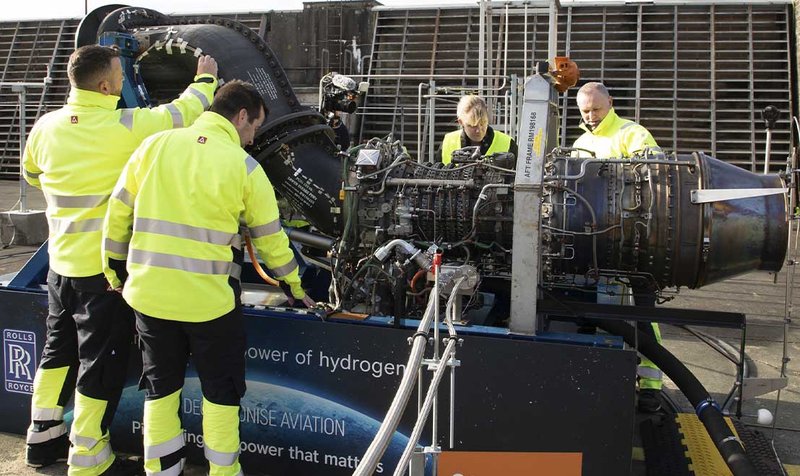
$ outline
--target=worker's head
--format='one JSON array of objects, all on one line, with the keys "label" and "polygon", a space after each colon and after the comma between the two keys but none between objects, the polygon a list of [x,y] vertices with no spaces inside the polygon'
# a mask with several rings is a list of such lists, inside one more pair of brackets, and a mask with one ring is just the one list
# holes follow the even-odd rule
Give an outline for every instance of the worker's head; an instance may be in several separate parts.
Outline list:
[{"label": "worker's head", "polygon": [[484,100],[478,96],[474,95],[462,96],[457,107],[457,120],[470,140],[477,143],[482,141],[486,134],[488,126],[489,120],[488,108]]},{"label": "worker's head", "polygon": [[241,146],[244,147],[252,144],[256,132],[266,118],[268,111],[261,95],[255,87],[250,83],[238,80],[232,80],[223,85],[216,94],[210,110],[228,119],[235,127],[239,135]]},{"label": "worker's head", "polygon": [[577,93],[576,100],[583,122],[588,126],[590,130],[596,128],[600,123],[608,114],[612,107],[613,100],[609,93],[608,89],[601,83],[597,82],[589,82],[582,86]]},{"label": "worker's head", "polygon": [[118,50],[114,48],[96,45],[87,45],[77,49],[71,54],[68,62],[67,71],[71,86],[74,88],[97,92],[107,95],[121,96],[124,77]]}]

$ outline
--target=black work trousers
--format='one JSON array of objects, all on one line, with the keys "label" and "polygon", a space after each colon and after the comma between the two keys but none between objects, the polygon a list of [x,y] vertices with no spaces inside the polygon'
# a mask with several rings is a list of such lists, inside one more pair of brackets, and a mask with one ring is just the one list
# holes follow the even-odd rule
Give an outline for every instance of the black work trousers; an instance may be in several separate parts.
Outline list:
[{"label": "black work trousers", "polygon": [[197,371],[203,395],[208,401],[219,405],[238,406],[245,391],[245,353],[246,341],[241,306],[237,305],[232,311],[218,318],[204,322],[185,322],[151,317],[136,311],[136,323],[143,362],[143,370],[139,388],[146,391],[146,399],[153,400],[165,397],[183,388],[186,368],[190,355]]},{"label": "black work trousers", "polygon": [[130,348],[133,336],[133,312],[119,293],[107,290],[107,282],[103,274],[87,277],[69,278],[50,271],[47,277],[49,305],[49,314],[46,321],[47,334],[39,368],[47,369],[69,367],[67,377],[58,399],[58,405],[65,406],[75,388],[84,396],[108,402],[101,424],[102,431],[106,431],[110,425],[119,401],[125,380]]}]

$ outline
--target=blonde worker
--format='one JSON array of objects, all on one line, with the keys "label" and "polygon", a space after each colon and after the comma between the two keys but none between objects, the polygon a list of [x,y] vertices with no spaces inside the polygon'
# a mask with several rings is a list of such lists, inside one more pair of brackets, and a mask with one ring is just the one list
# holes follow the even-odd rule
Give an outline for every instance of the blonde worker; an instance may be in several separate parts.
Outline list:
[{"label": "blonde worker", "polygon": [[441,162],[448,165],[451,161],[453,152],[464,147],[473,146],[480,146],[480,155],[487,155],[504,152],[510,152],[517,155],[517,145],[512,137],[495,130],[489,125],[488,107],[483,99],[475,95],[468,95],[462,97],[458,104],[457,111],[457,121],[462,128],[445,135],[441,147]]}]

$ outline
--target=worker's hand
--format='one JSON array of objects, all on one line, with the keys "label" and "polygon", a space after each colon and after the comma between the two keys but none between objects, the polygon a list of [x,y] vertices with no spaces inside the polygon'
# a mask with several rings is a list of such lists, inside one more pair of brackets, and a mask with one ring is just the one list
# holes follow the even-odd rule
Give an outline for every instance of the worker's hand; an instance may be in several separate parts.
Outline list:
[{"label": "worker's hand", "polygon": [[316,303],[307,293],[306,296],[302,299],[302,303],[308,308],[310,309],[316,307]]},{"label": "worker's hand", "polygon": [[109,292],[116,292],[120,294],[122,294],[123,290],[123,286],[122,285],[118,287],[115,288],[113,287],[109,284],[107,284],[107,289],[105,289]]},{"label": "worker's hand", "polygon": [[218,67],[217,63],[215,59],[209,55],[203,55],[198,58],[197,71],[196,75],[206,74],[210,74],[216,78],[218,77]]}]

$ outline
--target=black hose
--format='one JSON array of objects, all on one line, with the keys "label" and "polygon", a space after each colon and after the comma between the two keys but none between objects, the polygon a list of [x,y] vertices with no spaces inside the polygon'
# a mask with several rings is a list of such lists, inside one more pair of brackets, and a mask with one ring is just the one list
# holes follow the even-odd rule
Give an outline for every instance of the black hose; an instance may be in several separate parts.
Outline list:
[{"label": "black hose", "polygon": [[703,386],[682,362],[657,342],[655,338],[637,330],[625,322],[606,320],[592,320],[599,327],[612,334],[621,336],[628,345],[634,345],[638,338],[638,351],[649,359],[673,380],[694,407],[697,414],[730,470],[736,476],[758,476],[757,471],[748,457],[740,441],[732,432],[730,428],[726,423],[718,406]]}]

